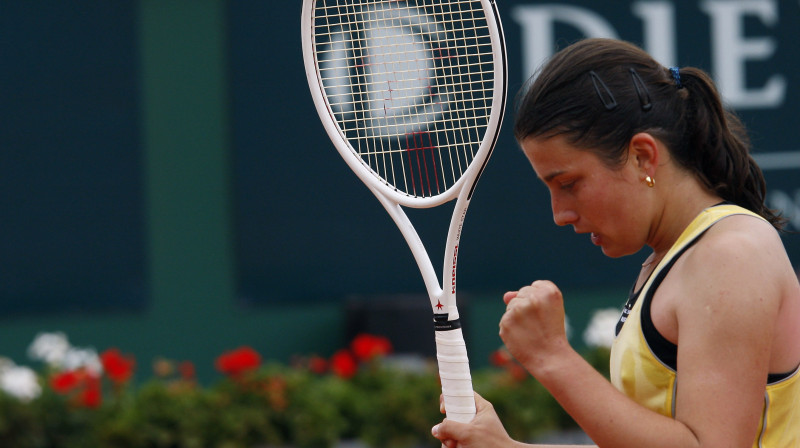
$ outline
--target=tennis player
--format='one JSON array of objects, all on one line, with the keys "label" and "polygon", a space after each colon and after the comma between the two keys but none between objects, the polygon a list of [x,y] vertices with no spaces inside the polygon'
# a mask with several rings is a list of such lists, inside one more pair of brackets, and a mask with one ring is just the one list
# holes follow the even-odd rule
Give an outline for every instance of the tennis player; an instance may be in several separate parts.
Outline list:
[{"label": "tennis player", "polygon": [[[562,293],[552,282],[538,281],[503,296],[507,309],[500,322],[500,336],[514,357],[541,382],[599,447],[628,448],[735,447],[800,448],[800,287],[779,235],[783,220],[765,206],[765,182],[761,171],[749,154],[749,142],[741,122],[723,106],[709,75],[696,68],[665,68],[636,46],[617,40],[587,39],[566,48],[552,58],[521,97],[514,132],[537,175],[550,192],[553,217],[557,225],[572,225],[576,233],[585,234],[609,257],[631,256],[647,245],[653,251],[642,266],[620,318],[611,358],[610,383],[571,348],[565,335]],[[445,420],[432,431],[447,447],[476,448],[524,446],[510,439],[490,403],[476,394],[477,416],[468,424]]]}]

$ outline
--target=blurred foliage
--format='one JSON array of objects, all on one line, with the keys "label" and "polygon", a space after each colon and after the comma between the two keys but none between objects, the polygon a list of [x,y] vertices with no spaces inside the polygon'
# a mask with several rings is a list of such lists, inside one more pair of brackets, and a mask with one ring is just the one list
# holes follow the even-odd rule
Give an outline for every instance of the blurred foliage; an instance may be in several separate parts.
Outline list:
[{"label": "blurred foliage", "polygon": [[[100,373],[101,396],[90,401],[82,398],[87,389],[71,383],[65,388],[62,370],[46,369],[38,374],[41,393],[33,399],[23,399],[0,391],[0,446],[19,448],[69,448],[102,447],[127,448],[248,448],[282,446],[305,447],[330,447],[342,440],[357,440],[366,445],[386,448],[441,446],[430,434],[430,428],[444,417],[439,412],[440,383],[434,361],[416,359],[411,362],[390,356],[390,346],[375,345],[371,350],[349,351],[353,358],[345,363],[342,352],[328,360],[316,356],[298,357],[289,364],[265,363],[248,347],[221,355],[218,369],[225,375],[215,384],[203,387],[194,380],[191,369],[176,362],[162,359],[155,363],[153,377],[138,385],[127,380],[128,374],[110,378],[107,370]],[[474,388],[493,404],[510,434],[518,440],[531,440],[544,431],[576,428],[575,424],[544,388],[501,349],[492,358],[492,367],[472,372]],[[584,358],[607,375],[608,355],[607,349],[592,349]],[[376,344],[386,343],[378,338]]]}]

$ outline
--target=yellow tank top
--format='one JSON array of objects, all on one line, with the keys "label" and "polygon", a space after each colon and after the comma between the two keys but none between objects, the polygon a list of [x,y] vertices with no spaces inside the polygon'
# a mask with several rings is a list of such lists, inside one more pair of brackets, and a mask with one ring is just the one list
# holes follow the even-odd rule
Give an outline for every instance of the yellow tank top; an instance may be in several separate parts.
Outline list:
[{"label": "yellow tank top", "polygon": [[[705,210],[691,222],[655,269],[638,294],[639,299],[633,305],[628,315],[622,318],[624,322],[612,346],[610,367],[611,381],[617,389],[647,408],[674,419],[677,378],[677,372],[661,360],[653,351],[642,329],[642,306],[651,286],[662,271],[666,272],[672,264],[671,260],[675,259],[710,227],[721,219],[737,214],[757,215],[743,208],[732,205],[719,205]],[[752,448],[800,448],[800,368],[790,375],[766,385],[764,404],[757,437]]]}]

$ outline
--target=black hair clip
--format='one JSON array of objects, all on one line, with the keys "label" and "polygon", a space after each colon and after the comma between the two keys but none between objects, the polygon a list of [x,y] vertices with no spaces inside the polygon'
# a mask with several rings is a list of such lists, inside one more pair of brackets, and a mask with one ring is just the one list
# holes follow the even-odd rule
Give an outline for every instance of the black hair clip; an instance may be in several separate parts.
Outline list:
[{"label": "black hair clip", "polygon": [[638,73],[634,68],[630,68],[629,71],[631,75],[633,83],[643,111],[648,111],[652,109],[652,103],[650,98],[649,93],[643,80]]},{"label": "black hair clip", "polygon": [[607,86],[600,78],[595,71],[591,70],[589,73],[594,87],[598,96],[602,102],[607,111],[613,110],[618,105],[613,95]]}]

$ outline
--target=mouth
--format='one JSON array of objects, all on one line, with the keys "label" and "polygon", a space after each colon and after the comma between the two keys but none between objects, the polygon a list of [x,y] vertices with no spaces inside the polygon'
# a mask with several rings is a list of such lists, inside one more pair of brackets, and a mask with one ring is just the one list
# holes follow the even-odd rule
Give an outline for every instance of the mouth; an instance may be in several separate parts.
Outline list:
[{"label": "mouth", "polygon": [[595,232],[592,232],[587,229],[582,229],[574,228],[575,232],[579,234],[590,234],[590,239],[593,244],[597,246],[601,246],[603,242],[603,237],[599,234]]}]

